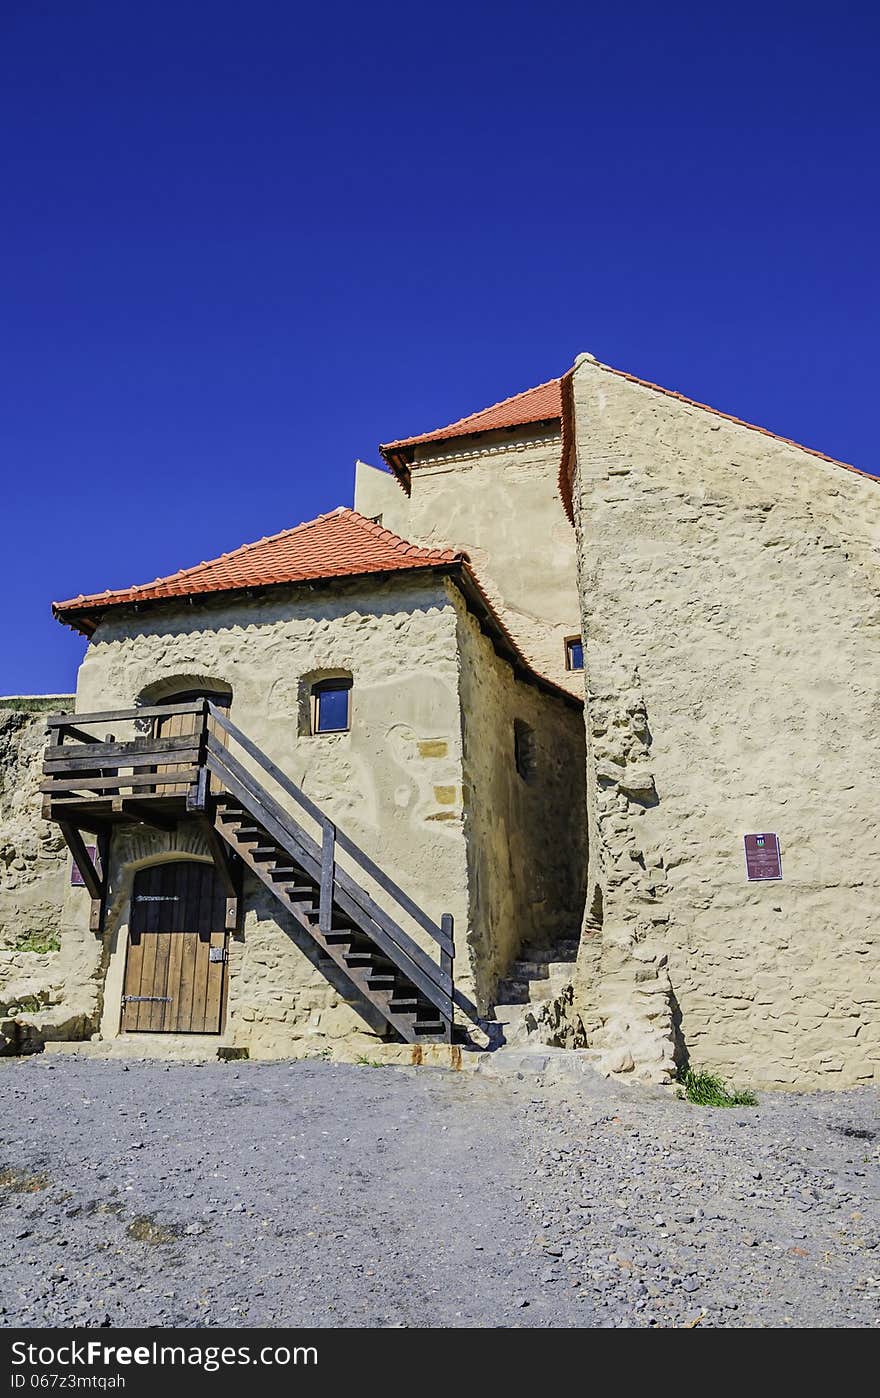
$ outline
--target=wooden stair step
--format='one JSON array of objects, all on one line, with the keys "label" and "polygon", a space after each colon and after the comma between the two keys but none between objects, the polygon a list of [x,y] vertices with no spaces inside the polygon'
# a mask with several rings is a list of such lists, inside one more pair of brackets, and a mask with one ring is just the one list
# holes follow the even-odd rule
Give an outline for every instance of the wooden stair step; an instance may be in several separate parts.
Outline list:
[{"label": "wooden stair step", "polygon": [[253,807],[235,796],[218,799],[215,822],[224,839],[236,849],[286,906],[291,907],[305,929],[311,929],[318,953],[317,964],[328,971],[331,966],[347,968],[353,981],[384,1017],[390,1027],[407,1040],[446,1040],[449,1026],[428,996],[412,983],[397,959],[377,946],[367,924],[362,926],[360,912],[344,913],[333,900],[328,931],[320,927],[320,886],[312,872],[306,872],[287,848],[286,822],[266,798],[266,824],[261,818],[261,797],[255,793]]}]

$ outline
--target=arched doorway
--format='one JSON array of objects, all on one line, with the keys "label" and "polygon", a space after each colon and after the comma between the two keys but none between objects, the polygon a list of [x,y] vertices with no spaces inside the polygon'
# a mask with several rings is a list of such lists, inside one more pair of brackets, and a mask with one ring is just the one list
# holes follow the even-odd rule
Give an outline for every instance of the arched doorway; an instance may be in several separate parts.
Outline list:
[{"label": "arched doorway", "polygon": [[[231,703],[231,691],[229,687],[203,687],[178,690],[155,700],[158,706],[173,706],[190,703],[203,699],[209,700],[219,709],[227,712]],[[195,714],[170,713],[166,716],[154,718],[152,736],[156,738],[167,738],[184,736],[198,731],[201,725],[201,718]],[[155,793],[166,796],[184,794],[188,791],[185,783],[165,783],[154,787]],[[213,719],[209,719],[208,727],[221,741],[225,741],[223,730],[218,731]],[[174,770],[173,766],[163,768],[159,766],[155,769],[157,773]]]},{"label": "arched doorway", "polygon": [[176,860],[141,869],[134,878],[120,1025],[120,1032],[220,1033],[223,1026],[227,985],[227,934],[224,930],[226,894],[213,865],[192,860]]}]

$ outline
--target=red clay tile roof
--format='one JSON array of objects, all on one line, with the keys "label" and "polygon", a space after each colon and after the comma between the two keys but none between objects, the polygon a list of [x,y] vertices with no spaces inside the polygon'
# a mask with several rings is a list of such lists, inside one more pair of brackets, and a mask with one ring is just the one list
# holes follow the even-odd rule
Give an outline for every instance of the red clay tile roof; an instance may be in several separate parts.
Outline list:
[{"label": "red clay tile roof", "polygon": [[462,554],[450,549],[429,549],[411,544],[347,507],[341,507],[310,521],[155,581],[124,589],[77,597],[53,604],[54,616],[90,636],[101,614],[109,608],[137,603],[312,580],[349,577],[441,566],[461,560]]},{"label": "red clay tile roof", "polygon": [[427,442],[448,440],[494,430],[501,430],[543,421],[559,419],[562,412],[561,379],[555,378],[434,431],[382,445],[379,449],[387,463],[405,489],[409,492],[410,468],[416,446]]},{"label": "red clay tile roof", "polygon": [[106,610],[138,603],[156,603],[208,594],[302,582],[441,568],[451,574],[468,605],[492,639],[496,652],[510,664],[517,676],[578,707],[583,702],[535,670],[505,626],[472,569],[465,553],[451,549],[431,549],[412,544],[347,507],[340,507],[313,520],[147,584],[75,598],[52,604],[53,613],[62,622],[90,637]]}]

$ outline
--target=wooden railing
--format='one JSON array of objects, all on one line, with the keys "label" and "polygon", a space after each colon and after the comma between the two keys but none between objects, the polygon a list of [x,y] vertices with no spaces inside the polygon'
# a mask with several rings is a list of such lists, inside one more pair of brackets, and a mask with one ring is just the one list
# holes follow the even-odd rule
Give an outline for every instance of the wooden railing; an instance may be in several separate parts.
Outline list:
[{"label": "wooden railing", "polygon": [[[214,733],[207,733],[207,766],[220,783],[255,816],[320,887],[319,927],[322,932],[330,931],[334,903],[360,926],[395,963],[400,965],[444,1013],[451,1017],[453,997],[453,918],[446,913],[437,924],[345,833],[220,710],[208,703],[209,714],[217,728],[242,749],[272,783],[294,801],[301,812],[317,826],[314,837],[292,813],[281,804]],[[438,947],[437,962],[400,926],[400,921],[364,889],[362,881],[340,865],[340,854],[373,882],[389,903],[408,916]]]},{"label": "wooden railing", "polygon": [[[50,716],[47,723],[49,741],[44,755],[43,780],[40,790],[50,804],[114,798],[131,800],[163,793],[168,786],[197,792],[205,757],[207,700],[190,703],[85,714]],[[85,730],[94,725],[151,723],[178,714],[192,715],[193,732],[165,739],[147,734],[119,742],[111,732],[102,739]]]}]

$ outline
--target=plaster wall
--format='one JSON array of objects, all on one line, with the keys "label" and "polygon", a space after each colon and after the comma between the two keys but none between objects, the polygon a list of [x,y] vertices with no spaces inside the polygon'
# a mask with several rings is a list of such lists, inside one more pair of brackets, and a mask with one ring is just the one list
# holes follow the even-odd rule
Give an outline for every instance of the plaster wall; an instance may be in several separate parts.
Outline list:
[{"label": "plaster wall", "polygon": [[[97,628],[81,668],[76,702],[79,712],[129,707],[146,692],[220,681],[232,686],[231,719],[434,917],[452,911],[458,931],[455,973],[465,989],[471,981],[467,953],[467,870],[463,826],[456,611],[443,581],[407,578],[319,589],[282,589],[247,600],[212,599],[200,607],[114,615]],[[304,1036],[316,1041],[364,1031],[363,1022],[298,947],[281,909],[255,880],[246,888],[244,937],[232,944],[227,1039],[257,1054],[286,1053]],[[175,835],[136,827],[114,837],[110,904],[103,956],[107,971],[102,1033],[116,1034],[133,870],[163,857],[199,852],[199,837],[183,824]],[[305,719],[309,679],[326,671],[348,670],[353,676],[351,732],[309,736]],[[82,939],[89,901],[69,898],[65,935]],[[103,951],[92,938],[97,980]],[[130,736],[118,725],[117,739]]]},{"label": "plaster wall", "polygon": [[[581,602],[586,643],[590,853],[588,913],[577,996],[594,1042],[620,1054],[647,1077],[669,1075],[676,1019],[692,1062],[756,1084],[835,1088],[880,1078],[880,823],[874,817],[880,773],[880,484],[765,435],[631,382],[584,356],[573,374],[576,468],[574,493]],[[777,832],[782,846],[783,882],[747,883],[742,844],[746,832]]]},{"label": "plaster wall", "polygon": [[[492,1002],[498,983],[524,946],[551,948],[557,939],[577,935],[583,914],[586,843],[584,820],[585,786],[585,732],[581,709],[516,678],[510,666],[500,659],[457,593],[449,588],[456,601],[461,675],[461,710],[472,955],[481,1009]],[[526,779],[518,773],[515,757],[514,723],[523,721],[530,731],[531,774]]]},{"label": "plaster wall", "polygon": [[373,466],[358,460],[355,467],[354,497],[353,508],[371,520],[381,515],[381,525],[405,539],[410,539],[410,499],[396,479],[387,469]]},{"label": "plaster wall", "polygon": [[0,700],[0,1052],[16,1052],[28,1047],[39,1031],[38,1026],[57,1020],[67,981],[76,964],[60,937],[63,906],[69,878],[70,860],[59,830],[41,819],[40,787],[47,712],[71,705],[71,696],[27,696]]},{"label": "plaster wall", "polygon": [[575,539],[561,501],[557,483],[561,442],[559,429],[545,426],[481,434],[476,437],[424,444],[416,449],[409,500],[390,474],[358,466],[355,508],[371,516],[383,512],[383,524],[415,542],[466,551],[492,603],[534,668],[578,696],[583,694],[582,675],[565,670],[565,639],[580,634]]}]

